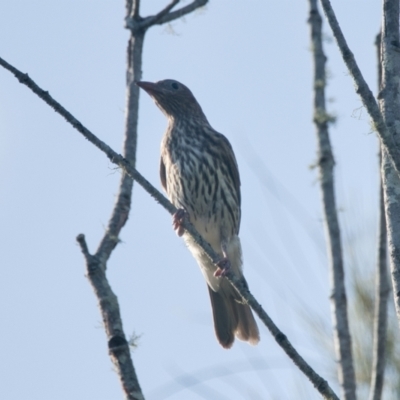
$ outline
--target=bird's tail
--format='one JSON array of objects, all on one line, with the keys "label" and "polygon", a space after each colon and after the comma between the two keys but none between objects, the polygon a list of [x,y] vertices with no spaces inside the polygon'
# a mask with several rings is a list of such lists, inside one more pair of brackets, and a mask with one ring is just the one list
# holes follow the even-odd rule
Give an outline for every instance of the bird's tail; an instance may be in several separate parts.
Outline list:
[{"label": "bird's tail", "polygon": [[[231,293],[233,288],[227,286],[222,290],[215,292],[208,286],[212,307],[215,331],[218,340],[222,347],[229,349],[232,345],[236,336],[240,340],[246,341],[255,346],[260,340],[258,328],[250,307],[246,304],[238,302]],[[230,285],[228,282],[223,286]]]}]

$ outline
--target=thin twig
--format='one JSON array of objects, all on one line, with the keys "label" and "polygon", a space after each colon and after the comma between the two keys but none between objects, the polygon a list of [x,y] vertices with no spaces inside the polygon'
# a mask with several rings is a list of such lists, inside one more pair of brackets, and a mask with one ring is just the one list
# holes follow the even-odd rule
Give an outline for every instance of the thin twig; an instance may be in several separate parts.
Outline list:
[{"label": "thin twig", "polygon": [[[384,381],[386,358],[387,326],[387,302],[390,290],[387,267],[387,234],[384,204],[384,195],[381,177],[379,187],[379,221],[378,244],[376,275],[376,280],[374,320],[373,343],[373,360],[369,400],[381,400]],[[377,50],[378,84],[379,91],[381,90],[382,78],[381,49],[381,34],[377,34],[375,43]],[[380,145],[379,158],[380,164],[382,160],[382,149]]]},{"label": "thin twig", "polygon": [[356,92],[358,93],[370,116],[381,140],[398,174],[400,175],[400,153],[399,148],[396,144],[394,138],[395,134],[394,127],[386,124],[373,94],[366,82],[357,64],[353,54],[348,46],[335,15],[333,9],[329,0],[321,0],[321,3],[342,55],[344,61],[350,73],[354,80],[356,88]]},{"label": "thin twig", "polygon": [[[98,138],[86,128],[70,113],[46,92],[39,87],[28,75],[21,72],[0,57],[0,65],[14,74],[19,81],[27,86],[58,113],[62,116],[87,139],[98,148],[107,155],[111,162],[119,166],[136,181],[159,203],[171,214],[177,211],[175,207],[153,186],[123,157]],[[339,400],[337,396],[330,387],[328,383],[314,371],[311,367],[299,354],[286,337],[279,329],[270,318],[248,289],[245,283],[236,277],[231,271],[225,276],[228,280],[264,323],[270,331],[279,345],[299,368],[308,378],[325,399]],[[189,221],[184,221],[183,226],[187,232],[191,234],[196,243],[202,247],[205,252],[210,258],[215,265],[220,261],[220,257],[195,229]],[[87,246],[81,244],[83,239],[81,235],[77,238],[81,246],[84,253],[88,254]],[[100,262],[100,268],[96,267],[99,273],[104,272]]]},{"label": "thin twig", "polygon": [[341,235],[336,206],[334,182],[334,159],[329,136],[328,125],[332,118],[328,114],[326,110],[325,93],[326,80],[325,71],[326,56],[323,51],[322,38],[322,20],[317,7],[317,0],[309,0],[310,6],[310,13],[309,22],[311,29],[311,36],[314,66],[314,122],[316,127],[318,144],[318,156],[319,178],[322,197],[330,268],[331,284],[331,304],[334,333],[334,342],[337,362],[339,381],[341,385],[344,399],[349,400],[356,400],[356,384],[352,353],[351,338],[348,319],[346,290],[345,288],[343,258],[341,242]]},{"label": "thin twig", "polygon": [[174,0],[162,10],[158,13],[156,15],[143,18],[138,18],[133,15],[125,19],[125,26],[133,32],[144,32],[150,27],[156,25],[161,25],[172,21],[182,17],[207,4],[208,0],[195,0],[191,3],[186,6],[182,7],[178,10],[172,11],[170,10],[181,0]]},{"label": "thin twig", "polygon": [[157,22],[157,24],[163,24],[175,20],[184,16],[201,7],[205,6],[207,4],[208,0],[194,0],[194,1],[186,6],[183,7],[166,15]]},{"label": "thin twig", "polygon": [[165,8],[155,15],[150,17],[145,18],[142,22],[142,29],[146,29],[151,26],[159,23],[160,20],[169,13],[172,8],[177,4],[178,4],[180,0],[174,0],[169,4],[165,7]]}]

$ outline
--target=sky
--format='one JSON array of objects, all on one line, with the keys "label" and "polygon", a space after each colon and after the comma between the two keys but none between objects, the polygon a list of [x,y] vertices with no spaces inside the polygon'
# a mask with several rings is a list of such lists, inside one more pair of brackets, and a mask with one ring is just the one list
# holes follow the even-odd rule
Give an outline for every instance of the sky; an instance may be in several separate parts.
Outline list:
[{"label": "sky", "polygon": [[[242,183],[242,212],[241,233],[245,275],[253,294],[306,360],[338,390],[332,371],[333,360],[328,360],[310,326],[320,321],[330,328],[329,281],[317,171],[311,167],[316,162],[316,140],[312,117],[312,56],[310,50],[307,1],[240,1],[213,0],[203,9],[169,25],[152,27],[146,35],[143,59],[143,80],[155,81],[170,78],[181,81],[193,91],[213,127],[228,137],[237,157]],[[120,174],[107,158],[8,72],[0,68],[0,319],[0,397],[9,400],[91,399],[104,400],[124,398],[107,352],[107,343],[95,297],[85,274],[84,260],[74,238],[84,232],[90,249],[94,253],[104,232],[117,192]],[[116,248],[108,264],[108,277],[120,304],[126,336],[138,336],[138,346],[131,355],[146,399],[265,399],[320,398],[307,380],[292,364],[260,322],[261,342],[256,348],[237,341],[229,352],[221,348],[215,339],[207,290],[199,269],[181,240],[172,230],[170,216],[135,183],[131,216],[121,235],[122,243]],[[120,153],[124,129],[126,48],[129,32],[124,29],[125,2],[83,0],[79,1],[17,0],[0,5],[0,56],[36,81],[98,137]],[[328,110],[338,117],[330,132],[336,163],[335,173],[338,209],[345,232],[362,231],[365,243],[373,243],[376,233],[378,179],[377,140],[325,20],[325,50],[328,57]],[[380,26],[380,1],[332,1],[348,43],[371,89],[376,93],[376,63],[374,41]],[[161,190],[158,174],[160,141],[167,124],[164,116],[144,92],[140,98],[137,169]],[[155,14],[167,4],[163,0],[141,0],[141,16]],[[369,267],[373,267],[375,248],[370,247]]]}]

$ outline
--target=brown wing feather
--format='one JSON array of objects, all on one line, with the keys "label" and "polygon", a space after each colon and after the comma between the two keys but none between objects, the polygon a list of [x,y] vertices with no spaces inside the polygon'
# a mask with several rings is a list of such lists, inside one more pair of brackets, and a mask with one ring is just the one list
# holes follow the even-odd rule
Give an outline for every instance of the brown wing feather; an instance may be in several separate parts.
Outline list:
[{"label": "brown wing feather", "polygon": [[167,187],[166,172],[165,163],[164,165],[163,159],[164,158],[160,157],[160,175],[161,183],[166,193],[167,191]]},{"label": "brown wing feather", "polygon": [[238,197],[239,201],[239,206],[241,200],[240,187],[241,185],[239,173],[237,162],[231,145],[229,141],[223,136],[221,137],[223,138],[222,142],[225,149],[224,153],[226,154],[227,158],[227,162],[228,168],[233,180]]},{"label": "brown wing feather", "polygon": [[239,231],[240,221],[241,217],[240,213],[241,199],[240,185],[241,187],[240,177],[237,162],[231,145],[228,139],[222,134],[218,134],[220,140],[221,152],[220,154],[223,158],[225,164],[226,164],[229,173],[233,182],[235,191],[237,195],[239,212],[239,225],[237,230]]}]

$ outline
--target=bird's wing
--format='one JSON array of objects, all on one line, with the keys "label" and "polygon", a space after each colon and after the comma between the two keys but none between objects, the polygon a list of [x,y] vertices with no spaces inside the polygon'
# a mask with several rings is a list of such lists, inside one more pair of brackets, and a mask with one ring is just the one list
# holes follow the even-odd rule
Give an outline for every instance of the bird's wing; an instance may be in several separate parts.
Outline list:
[{"label": "bird's wing", "polygon": [[220,154],[222,157],[227,168],[231,178],[234,185],[234,188],[236,192],[238,200],[238,205],[240,208],[241,202],[241,195],[240,188],[241,184],[237,162],[231,145],[227,138],[223,134],[219,134],[220,143],[222,148]]},{"label": "bird's wing", "polygon": [[223,164],[226,166],[228,175],[230,176],[236,195],[237,203],[237,210],[238,214],[237,222],[236,233],[239,233],[241,218],[241,193],[240,188],[241,184],[237,162],[231,145],[228,139],[223,135],[218,133],[217,137],[218,139],[219,156],[222,160]]},{"label": "bird's wing", "polygon": [[166,170],[164,162],[162,156],[160,158],[160,177],[162,185],[165,191],[166,193],[167,191],[167,185],[166,174]]}]

